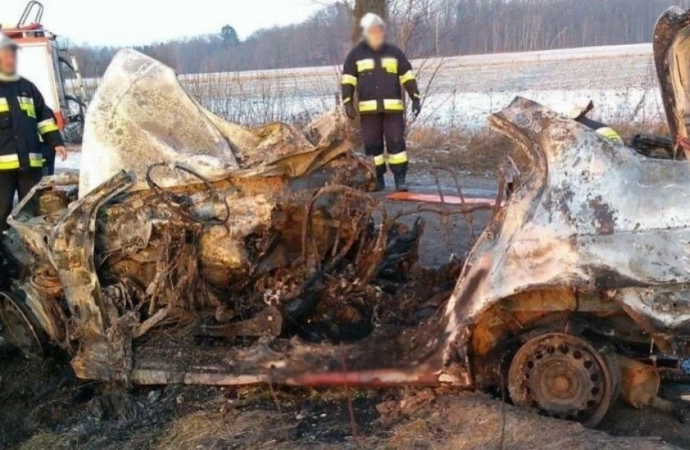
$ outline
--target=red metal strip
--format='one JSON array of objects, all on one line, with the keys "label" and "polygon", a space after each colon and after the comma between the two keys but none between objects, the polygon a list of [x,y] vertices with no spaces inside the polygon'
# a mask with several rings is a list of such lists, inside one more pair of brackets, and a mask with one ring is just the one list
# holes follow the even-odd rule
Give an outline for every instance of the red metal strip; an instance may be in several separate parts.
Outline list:
[{"label": "red metal strip", "polygon": [[396,192],[387,196],[387,199],[393,201],[398,201],[424,203],[436,204],[459,205],[480,205],[484,204],[492,206],[495,204],[495,199],[474,197],[465,197],[464,200],[456,196],[443,196],[443,198],[437,194],[424,194],[408,192]]}]

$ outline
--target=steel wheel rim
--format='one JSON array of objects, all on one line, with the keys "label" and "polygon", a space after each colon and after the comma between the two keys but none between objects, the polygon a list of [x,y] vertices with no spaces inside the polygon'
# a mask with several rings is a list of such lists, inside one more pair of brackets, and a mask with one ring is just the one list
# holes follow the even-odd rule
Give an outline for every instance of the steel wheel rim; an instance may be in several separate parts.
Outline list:
[{"label": "steel wheel rim", "polygon": [[618,394],[619,384],[612,358],[608,358],[583,339],[571,335],[554,333],[539,336],[528,341],[519,349],[511,364],[509,374],[509,389],[512,400],[518,406],[535,408],[548,415],[563,419],[577,421],[588,427],[594,427],[603,419]]}]

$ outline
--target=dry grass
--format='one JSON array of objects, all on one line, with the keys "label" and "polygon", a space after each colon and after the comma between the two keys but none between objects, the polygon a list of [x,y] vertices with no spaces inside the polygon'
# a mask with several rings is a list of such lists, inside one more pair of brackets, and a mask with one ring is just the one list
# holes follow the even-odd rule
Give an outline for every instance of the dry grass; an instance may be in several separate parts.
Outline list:
[{"label": "dry grass", "polygon": [[39,432],[33,436],[19,447],[19,450],[75,450],[80,448],[77,437],[68,434],[64,435],[56,434],[45,432]]},{"label": "dry grass", "polygon": [[220,74],[208,74],[186,75],[181,80],[183,86],[198,103],[228,121],[248,126],[257,126],[275,122],[286,122],[297,126],[306,124],[316,117],[316,112],[329,110],[340,103],[335,94],[338,86],[334,79],[320,79],[312,80],[312,96],[303,96],[301,83],[304,81],[297,75],[267,76],[260,73],[233,73]]},{"label": "dry grass", "polygon": [[638,124],[629,122],[615,122],[610,124],[611,127],[617,131],[626,142],[629,142],[632,138],[634,136],[641,133],[655,134],[656,135],[670,136],[670,133],[667,122],[656,121],[642,124]]},{"label": "dry grass", "polygon": [[455,148],[464,144],[468,137],[473,132],[466,130],[462,130],[455,128],[450,130],[446,127],[434,126],[416,126],[409,133],[408,138],[416,148],[427,149],[448,149]]},{"label": "dry grass", "polygon": [[414,159],[414,164],[431,169],[435,167],[442,167],[477,174],[495,174],[503,164],[514,146],[511,141],[504,136],[490,129],[470,130],[457,128],[449,129],[433,127],[417,127],[410,134],[411,152]]},{"label": "dry grass", "polygon": [[176,420],[170,424],[154,448],[161,450],[168,450],[172,449],[181,450],[239,448],[255,449],[274,448],[288,435],[292,435],[295,427],[289,426],[285,427],[276,421],[275,413],[260,411],[244,411],[240,414],[227,414],[203,412],[199,412]]},{"label": "dry grass", "polygon": [[[577,424],[541,417],[530,411],[509,406],[483,395],[444,389],[435,391],[410,390],[402,397],[389,401],[393,407],[375,422],[371,430],[357,440],[351,439],[330,441],[323,427],[332,427],[334,422],[317,419],[302,425],[301,432],[297,432],[298,421],[293,411],[284,413],[246,404],[241,410],[228,412],[210,411],[194,412],[180,417],[161,428],[140,428],[134,435],[115,441],[104,441],[101,436],[94,435],[80,442],[72,434],[60,435],[40,432],[18,448],[22,450],[69,450],[82,448],[176,450],[246,449],[250,450],[287,449],[337,450],[380,449],[402,450],[415,449],[434,450],[448,449],[469,450],[502,448],[520,450],[543,448],[563,450],[664,450],[672,448],[657,441],[640,438],[618,438],[584,428]],[[358,409],[354,414],[363,414]]]},{"label": "dry grass", "polygon": [[393,431],[393,436],[389,439],[386,447],[398,449],[411,449],[438,448],[433,446],[432,442],[436,440],[433,432],[432,425],[428,420],[419,418],[408,423],[404,423],[396,427]]}]

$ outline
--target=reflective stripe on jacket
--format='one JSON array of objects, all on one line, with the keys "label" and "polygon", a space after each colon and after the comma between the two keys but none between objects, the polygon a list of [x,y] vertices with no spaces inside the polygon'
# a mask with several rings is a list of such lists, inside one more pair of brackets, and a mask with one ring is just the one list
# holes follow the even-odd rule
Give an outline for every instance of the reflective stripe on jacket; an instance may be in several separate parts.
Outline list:
[{"label": "reflective stripe on jacket", "polygon": [[597,133],[613,142],[620,143],[624,143],[624,142],[620,135],[614,130],[607,125],[601,122],[596,121],[585,116],[576,120],[580,123],[597,132]]},{"label": "reflective stripe on jacket", "polygon": [[365,42],[361,42],[349,54],[343,67],[342,87],[343,103],[353,102],[356,89],[359,101],[359,110],[361,114],[388,113],[404,113],[404,104],[402,100],[403,86],[412,98],[419,98],[418,85],[409,60],[399,48],[386,43],[383,48],[377,51],[370,48]]},{"label": "reflective stripe on jacket", "polygon": [[0,170],[12,170],[34,168],[39,168],[43,166],[42,146],[44,142],[53,148],[64,144],[52,111],[46,104],[40,92],[33,83],[23,78],[13,81],[0,81]]}]

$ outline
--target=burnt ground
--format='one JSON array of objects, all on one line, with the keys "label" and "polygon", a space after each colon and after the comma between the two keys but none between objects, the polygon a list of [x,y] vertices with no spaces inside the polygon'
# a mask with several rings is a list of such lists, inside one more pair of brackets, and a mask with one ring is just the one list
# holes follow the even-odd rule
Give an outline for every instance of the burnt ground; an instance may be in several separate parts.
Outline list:
[{"label": "burnt ground", "polygon": [[[28,360],[14,350],[0,346],[0,449],[259,449],[338,449],[342,448],[441,449],[635,449],[690,448],[690,426],[662,413],[648,410],[635,410],[623,404],[616,405],[598,431],[588,430],[579,425],[539,416],[531,412],[515,408],[485,394],[437,389],[333,390],[289,389],[275,387],[232,389],[193,386],[127,387],[98,382],[80,382],[74,378],[67,362],[57,357],[41,361]],[[425,213],[427,228],[422,244],[421,263],[428,267],[440,267],[453,256],[464,258],[474,239],[461,215],[445,222],[433,214]],[[467,194],[489,195],[497,189],[494,181],[481,177],[463,177],[473,188]],[[411,184],[416,191],[433,192],[435,183],[429,172],[413,177]],[[474,231],[477,236],[490,218],[490,212],[475,215]],[[389,204],[390,211],[414,208],[415,204]],[[685,391],[683,386],[675,386],[674,394]]]},{"label": "burnt ground", "polygon": [[505,404],[484,394],[441,389],[325,390],[266,388],[227,389],[211,387],[174,386],[126,389],[102,383],[78,382],[72,378],[67,365],[54,360],[43,362],[26,361],[16,353],[4,353],[2,369],[3,385],[0,394],[0,448],[31,450],[46,449],[274,449],[356,449],[360,448],[413,449],[573,449],[655,449],[690,448],[690,427],[662,414],[617,405],[598,432],[576,424],[543,417]]}]

